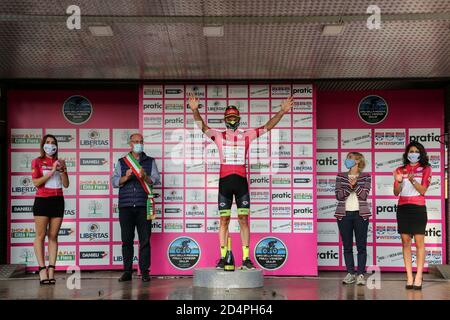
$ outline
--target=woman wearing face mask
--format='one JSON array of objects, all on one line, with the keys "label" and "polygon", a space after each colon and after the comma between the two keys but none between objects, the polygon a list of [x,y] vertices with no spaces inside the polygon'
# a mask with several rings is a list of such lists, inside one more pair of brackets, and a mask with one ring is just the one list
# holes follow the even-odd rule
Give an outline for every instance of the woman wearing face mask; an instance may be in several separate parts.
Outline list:
[{"label": "woman wearing face mask", "polygon": [[[356,152],[349,152],[344,163],[349,172],[342,172],[337,175],[335,192],[338,203],[335,214],[343,244],[344,250],[344,258],[348,275],[343,280],[343,284],[350,284],[365,285],[366,282],[364,276],[367,258],[367,236],[369,223],[370,211],[367,201],[367,197],[371,187],[371,178],[370,174],[361,172],[365,167],[365,160],[363,154]],[[355,272],[355,267],[353,253],[353,235],[355,235],[357,250],[358,269]]]},{"label": "woman wearing face mask", "polygon": [[[56,138],[52,135],[48,134],[43,137],[40,146],[40,156],[32,161],[32,181],[37,190],[33,208],[36,235],[34,243],[34,248],[39,268],[40,284],[55,284],[56,282],[54,275],[58,249],[58,235],[64,215],[64,200],[62,187],[68,188],[69,182],[66,165],[64,160],[58,159],[58,146]],[[45,238],[46,234],[48,238],[48,248],[49,262],[48,271],[45,265]]]},{"label": "woman wearing face mask", "polygon": [[[406,148],[403,157],[403,166],[398,168],[393,172],[395,180],[394,185],[394,194],[399,197],[397,209],[397,214],[398,232],[400,233],[403,247],[403,255],[407,276],[407,280],[406,289],[411,289],[420,290],[422,287],[422,274],[425,261],[425,249],[424,240],[427,221],[427,212],[425,204],[425,194],[431,182],[431,169],[426,151],[423,145],[417,142],[411,142]],[[415,238],[417,271],[415,279],[413,276],[412,267],[412,262],[411,245],[413,236]]]}]

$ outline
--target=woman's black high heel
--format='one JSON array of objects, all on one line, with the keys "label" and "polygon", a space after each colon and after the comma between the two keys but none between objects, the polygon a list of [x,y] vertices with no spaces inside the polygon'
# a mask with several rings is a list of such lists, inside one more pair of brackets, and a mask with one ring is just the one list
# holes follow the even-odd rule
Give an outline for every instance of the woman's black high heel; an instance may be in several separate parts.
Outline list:
[{"label": "woman's black high heel", "polygon": [[[54,278],[50,278],[52,279],[48,279],[48,283],[52,285],[55,285],[56,283],[56,279]],[[53,265],[49,265],[48,268],[56,269],[55,268],[55,266]]]},{"label": "woman's black high heel", "polygon": [[41,280],[40,277],[40,272],[45,269],[47,268],[44,265],[43,267],[39,267],[39,279],[40,285],[45,285],[50,284],[50,280],[49,279],[45,279]]}]

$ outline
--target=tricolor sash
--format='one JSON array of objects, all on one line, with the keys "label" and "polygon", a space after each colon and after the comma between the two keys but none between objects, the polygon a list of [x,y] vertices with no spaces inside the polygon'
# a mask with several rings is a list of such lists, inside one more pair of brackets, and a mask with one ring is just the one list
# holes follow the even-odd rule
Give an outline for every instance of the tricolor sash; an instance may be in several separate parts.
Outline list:
[{"label": "tricolor sash", "polygon": [[151,220],[155,219],[156,215],[155,204],[152,185],[146,181],[140,176],[141,166],[137,160],[133,156],[130,151],[127,156],[123,158],[125,162],[130,168],[137,178],[141,184],[144,190],[148,194],[147,201],[147,220]]}]

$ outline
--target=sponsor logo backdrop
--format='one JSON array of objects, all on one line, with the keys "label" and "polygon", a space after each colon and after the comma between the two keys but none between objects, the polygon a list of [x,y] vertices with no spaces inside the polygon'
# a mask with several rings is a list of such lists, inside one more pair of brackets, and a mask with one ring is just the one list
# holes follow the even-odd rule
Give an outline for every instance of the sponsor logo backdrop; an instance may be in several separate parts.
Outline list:
[{"label": "sponsor logo backdrop", "polygon": [[[342,255],[343,249],[334,214],[336,203],[334,191],[336,173],[345,170],[343,162],[348,152],[355,151],[363,153],[367,161],[366,172],[372,173],[372,188],[368,199],[372,212],[369,228],[368,241],[368,265],[380,265],[383,270],[404,271],[401,242],[397,229],[396,214],[398,199],[392,193],[393,179],[392,171],[402,165],[402,155],[407,144],[414,140],[421,142],[427,149],[433,171],[431,185],[426,195],[428,216],[426,243],[426,263],[445,263],[445,231],[444,145],[438,142],[437,138],[444,133],[443,92],[438,90],[405,90],[401,91],[343,92],[322,92],[318,95],[317,150],[318,252],[319,270],[345,270],[345,264]],[[382,122],[372,125],[362,121],[358,114],[358,104],[367,95],[377,95],[382,97],[388,105],[388,115]]]},{"label": "sponsor logo backdrop", "polygon": [[[211,128],[224,130],[223,113],[227,105],[234,104],[241,110],[241,129],[261,127],[279,110],[281,101],[293,93],[295,104],[291,113],[287,114],[273,131],[252,142],[249,152],[248,176],[251,198],[250,227],[251,231],[251,257],[267,275],[317,275],[317,246],[315,189],[315,93],[311,84],[220,84],[150,84],[141,86],[139,124],[144,134],[145,150],[156,158],[163,178],[162,185],[155,189],[161,196],[157,201],[161,207],[154,224],[152,239],[152,272],[158,274],[192,274],[192,267],[213,267],[220,255],[218,237],[219,218],[217,200],[218,196],[219,164],[218,150],[214,143],[199,130],[193,120],[187,97],[191,91],[200,99],[200,113]],[[236,208],[234,202],[230,228],[234,254],[238,267],[243,260]]]}]

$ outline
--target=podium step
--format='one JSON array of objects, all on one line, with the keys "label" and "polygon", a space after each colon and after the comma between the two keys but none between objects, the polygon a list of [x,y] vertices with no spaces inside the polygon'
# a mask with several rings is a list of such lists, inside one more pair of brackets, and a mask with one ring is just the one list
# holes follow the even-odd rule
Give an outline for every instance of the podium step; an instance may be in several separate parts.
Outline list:
[{"label": "podium step", "polygon": [[6,279],[15,277],[25,275],[26,269],[26,265],[24,264],[6,264],[4,265],[0,265],[0,279]]},{"label": "podium step", "polygon": [[214,268],[204,268],[200,269],[195,269],[193,277],[193,287],[218,288],[234,289],[237,288],[258,288],[263,287],[264,279],[262,270],[257,269],[251,270],[236,270],[233,272],[227,272],[222,270],[218,270]]}]

